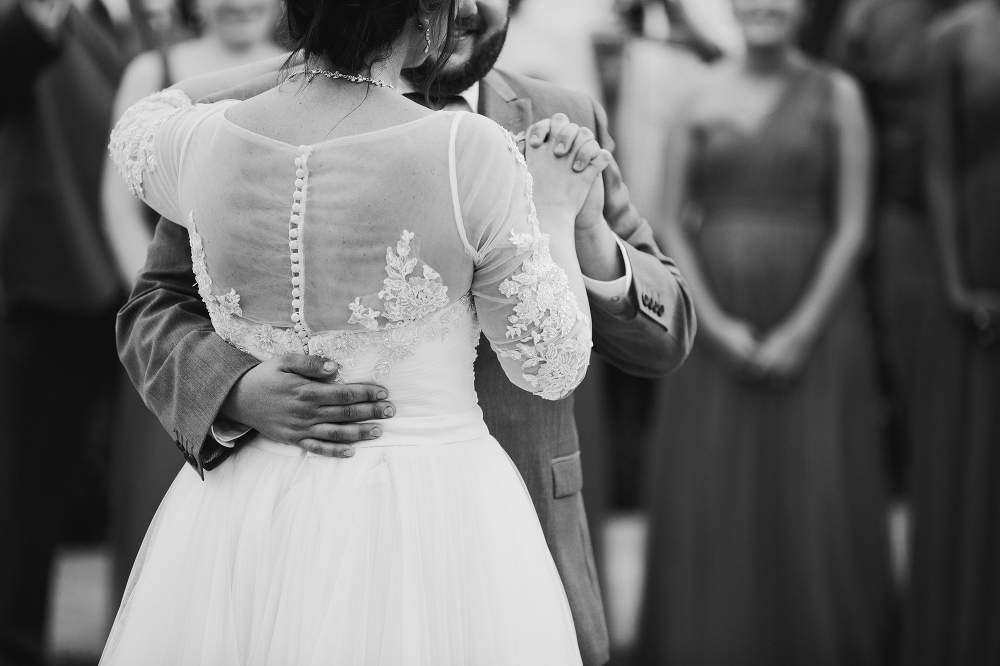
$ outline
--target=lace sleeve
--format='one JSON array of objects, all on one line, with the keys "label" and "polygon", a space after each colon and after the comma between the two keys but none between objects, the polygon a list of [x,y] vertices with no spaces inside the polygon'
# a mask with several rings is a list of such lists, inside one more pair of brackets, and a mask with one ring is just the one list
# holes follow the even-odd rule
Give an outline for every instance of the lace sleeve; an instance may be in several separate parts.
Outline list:
[{"label": "lace sleeve", "polygon": [[165,141],[161,135],[164,124],[186,110],[195,108],[188,96],[180,90],[171,89],[155,93],[141,100],[127,110],[112,130],[109,148],[110,156],[131,193],[140,198],[164,216],[175,221],[182,221],[184,217],[176,207],[178,158],[181,152],[181,145],[175,145],[183,140],[183,134],[171,134],[170,141]]},{"label": "lace sleeve", "polygon": [[460,219],[467,251],[474,259],[473,294],[480,323],[511,382],[545,399],[556,400],[567,396],[581,382],[588,367],[592,345],[591,326],[578,267],[572,266],[580,293],[574,293],[567,270],[553,259],[548,235],[541,232],[532,197],[532,178],[512,137],[493,123],[475,115],[462,122],[479,125],[464,133],[455,157],[450,160],[456,172],[468,171],[460,177],[455,173],[456,214]]}]

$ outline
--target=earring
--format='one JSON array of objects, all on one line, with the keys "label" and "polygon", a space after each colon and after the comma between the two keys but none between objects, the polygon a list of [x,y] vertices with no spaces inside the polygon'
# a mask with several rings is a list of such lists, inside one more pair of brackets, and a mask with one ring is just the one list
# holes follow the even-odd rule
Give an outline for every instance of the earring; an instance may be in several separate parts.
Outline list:
[{"label": "earring", "polygon": [[430,27],[428,27],[424,33],[425,47],[423,52],[426,54],[429,53],[431,43],[430,42]]}]

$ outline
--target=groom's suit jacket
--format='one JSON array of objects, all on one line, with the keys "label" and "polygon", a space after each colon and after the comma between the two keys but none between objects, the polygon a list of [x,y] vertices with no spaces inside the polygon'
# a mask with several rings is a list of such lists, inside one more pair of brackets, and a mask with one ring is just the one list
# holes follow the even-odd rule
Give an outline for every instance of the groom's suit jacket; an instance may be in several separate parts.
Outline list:
[{"label": "groom's suit jacket", "polygon": [[[185,459],[202,474],[219,464],[230,451],[215,444],[208,432],[233,384],[258,362],[225,343],[214,331],[196,291],[186,231],[180,225],[160,223],[149,249],[146,263],[130,299],[118,316],[118,337],[120,357],[147,404],[172,434]],[[598,666],[609,659],[608,634],[582,497],[582,472],[572,397],[559,401],[545,401],[513,386],[506,377],[488,344],[482,341],[476,367],[476,387],[489,429],[519,468],[531,496],[570,601],[585,665]],[[626,242],[633,278],[629,297],[616,303],[592,304],[595,352],[627,372],[644,376],[661,376],[679,366],[691,348],[695,324],[692,301],[673,263],[659,252],[649,226],[634,209],[615,163],[604,174],[606,193],[605,216],[614,231]],[[584,95],[521,76],[493,71],[481,83],[479,111],[517,135],[536,121],[562,111],[579,124],[591,128],[603,146],[613,148],[603,109]]]}]

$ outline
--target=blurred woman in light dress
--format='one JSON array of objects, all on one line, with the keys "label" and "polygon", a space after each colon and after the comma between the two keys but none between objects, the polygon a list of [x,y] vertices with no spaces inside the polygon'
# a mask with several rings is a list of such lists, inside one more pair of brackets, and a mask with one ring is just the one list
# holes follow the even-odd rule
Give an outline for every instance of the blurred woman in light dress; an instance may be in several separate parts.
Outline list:
[{"label": "blurred woman in light dress", "polygon": [[[157,24],[161,38],[178,32],[177,25],[186,24],[201,36],[174,44],[164,44],[135,58],[126,70],[115,100],[115,118],[140,99],[183,79],[276,56],[281,52],[273,41],[280,11],[278,0],[183,0],[173,8],[174,27]],[[116,428],[113,454],[111,536],[114,553],[114,575],[116,598],[123,592],[130,569],[156,508],[183,462],[177,456],[173,441],[127,381],[122,386],[116,413]],[[146,250],[159,216],[127,191],[108,159],[102,182],[102,203],[105,228],[124,284],[131,289],[135,276],[145,262]]]},{"label": "blurred woman in light dress", "polygon": [[695,348],[684,367],[660,384],[649,468],[651,531],[641,645],[642,664],[878,666],[886,657],[890,586],[875,347],[857,269],[866,245],[872,164],[871,135],[859,88],[846,74],[807,58],[793,46],[805,0],[733,0],[733,6],[747,42],[746,60],[720,69],[683,106],[668,140],[660,233],[696,295],[700,329]]},{"label": "blurred woman in light dress", "polygon": [[[189,24],[200,36],[174,44],[166,44],[140,55],[131,62],[125,73],[116,98],[115,106],[116,118],[141,98],[185,79],[274,57],[283,52],[273,41],[280,13],[280,0],[189,0],[176,6],[176,20]],[[152,225],[148,211],[140,201],[128,193],[109,160],[106,165],[103,183],[103,201],[106,227],[124,280],[130,286],[144,262],[146,246],[152,238]]]}]

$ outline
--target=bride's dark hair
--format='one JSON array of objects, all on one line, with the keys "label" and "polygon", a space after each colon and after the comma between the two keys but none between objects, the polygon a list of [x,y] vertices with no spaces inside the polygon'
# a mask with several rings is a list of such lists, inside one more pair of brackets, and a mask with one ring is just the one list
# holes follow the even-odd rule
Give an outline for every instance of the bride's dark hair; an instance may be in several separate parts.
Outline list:
[{"label": "bride's dark hair", "polygon": [[335,69],[346,74],[368,74],[374,64],[390,56],[392,45],[402,32],[408,19],[415,16],[425,28],[430,28],[431,43],[441,50],[427,80],[422,81],[425,94],[430,92],[435,79],[446,64],[453,47],[452,31],[456,9],[456,0],[285,0],[288,32],[293,52],[301,51],[306,60],[318,56],[326,58]]}]

